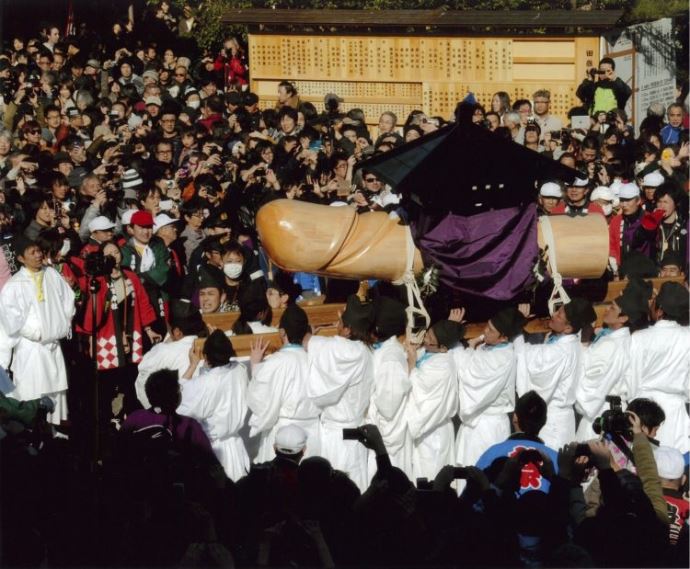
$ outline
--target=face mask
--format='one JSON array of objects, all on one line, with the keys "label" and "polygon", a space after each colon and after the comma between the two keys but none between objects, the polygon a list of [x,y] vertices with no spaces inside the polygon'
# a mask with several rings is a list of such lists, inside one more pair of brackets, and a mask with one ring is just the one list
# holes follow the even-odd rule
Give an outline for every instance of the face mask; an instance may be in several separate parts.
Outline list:
[{"label": "face mask", "polygon": [[612,210],[612,205],[610,204],[606,204],[602,206],[603,211],[606,216],[608,216],[611,214]]},{"label": "face mask", "polygon": [[188,102],[188,106],[193,109],[198,109],[200,106],[201,101],[196,101],[196,100],[194,101],[190,101]]},{"label": "face mask", "polygon": [[238,278],[242,272],[243,266],[241,263],[236,263],[230,262],[232,263],[225,263],[223,270],[225,275],[229,278],[233,280]]},{"label": "face mask", "polygon": [[59,254],[63,257],[67,255],[71,247],[71,244],[69,239],[64,239],[63,244],[59,252]]}]

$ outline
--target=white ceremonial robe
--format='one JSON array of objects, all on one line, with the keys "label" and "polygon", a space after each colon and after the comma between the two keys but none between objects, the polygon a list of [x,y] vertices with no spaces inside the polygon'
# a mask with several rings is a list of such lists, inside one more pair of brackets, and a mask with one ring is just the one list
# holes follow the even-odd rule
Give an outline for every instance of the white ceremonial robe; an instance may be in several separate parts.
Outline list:
[{"label": "white ceremonial robe", "polygon": [[321,456],[329,460],[333,468],[346,472],[363,493],[368,486],[367,465],[367,449],[357,440],[343,440],[342,428],[359,428],[364,422],[365,414],[369,405],[373,381],[372,350],[362,342],[349,340],[338,336],[332,337],[312,336],[308,343],[309,374],[307,390],[308,397],[322,411],[320,424],[321,440]]},{"label": "white ceremonial robe", "polygon": [[[392,465],[403,470],[408,477],[412,477],[412,442],[407,423],[406,409],[412,385],[409,375],[407,359],[404,348],[397,338],[392,337],[376,347],[373,356],[374,382],[367,422],[378,427],[389,455]],[[377,469],[375,452],[369,451],[368,478],[372,479]]]},{"label": "white ceremonial robe", "polygon": [[516,380],[517,394],[521,396],[532,389],[536,392],[547,402],[547,422],[538,435],[548,447],[557,450],[575,440],[575,418],[573,406],[575,402],[575,393],[578,379],[582,371],[582,351],[579,334],[559,335],[555,342],[536,345],[527,344],[521,336],[514,341],[514,347],[517,358],[517,375]]},{"label": "white ceremonial robe", "polygon": [[11,396],[20,401],[36,399],[44,395],[50,396],[56,404],[55,411],[47,417],[51,423],[58,424],[67,417],[66,393],[67,389],[67,377],[64,360],[59,341],[71,333],[72,318],[75,312],[74,293],[58,272],[51,267],[44,268],[42,287],[44,300],[39,301],[36,286],[27,269],[22,267],[6,284],[0,293],[0,322],[13,347],[13,358],[10,368],[14,375],[15,389]]},{"label": "white ceremonial robe", "polygon": [[631,365],[630,384],[628,388],[630,400],[643,397],[656,401],[664,409],[665,419],[658,431],[656,437],[662,445],[671,446],[683,453],[690,451],[690,418],[685,407],[689,400],[690,384],[690,328],[669,320],[660,320],[649,328],[633,333],[631,341]]},{"label": "white ceremonial robe", "polygon": [[[190,366],[189,353],[197,336],[186,336],[176,341],[170,339],[155,345],[144,355],[138,366],[138,375],[135,382],[135,389],[137,397],[145,409],[151,406],[145,391],[145,385],[148,378],[152,373],[165,369],[177,371],[182,389],[187,382],[181,378]],[[195,371],[193,377],[197,375],[201,365]]]},{"label": "white ceremonial robe", "polygon": [[249,458],[243,441],[239,433],[244,424],[247,413],[246,394],[248,379],[246,368],[241,364],[232,361],[229,365],[202,370],[198,377],[186,381],[182,394],[182,400],[177,410],[179,414],[191,417],[199,421],[210,441],[213,450],[229,479],[236,481],[243,477],[249,470]]},{"label": "white ceremonial robe", "polygon": [[260,463],[269,461],[276,457],[273,446],[277,431],[284,426],[292,424],[298,425],[306,431],[308,436],[305,456],[320,456],[319,409],[307,398],[308,356],[305,350],[300,346],[290,344],[283,347],[277,352],[269,356],[261,363],[252,367],[252,378],[247,389],[247,404],[252,413],[249,420],[250,437],[260,434],[259,450],[255,462]]},{"label": "white ceremonial robe", "polygon": [[450,353],[434,353],[423,356],[410,374],[412,386],[410,401],[408,407],[408,424],[413,443],[413,479],[420,478],[434,479],[444,465],[455,465],[454,430],[452,419],[457,412],[458,402],[458,386],[453,357]]},{"label": "white ceremonial robe", "polygon": [[577,429],[576,438],[577,442],[584,442],[599,437],[592,429],[593,421],[610,407],[605,400],[606,396],[613,395],[620,396],[624,406],[627,399],[627,374],[629,373],[631,336],[628,327],[623,327],[598,339],[583,350],[583,360],[582,373],[578,381],[576,389],[576,407],[582,418]]},{"label": "white ceremonial robe", "polygon": [[459,416],[462,421],[456,439],[456,463],[463,466],[472,466],[487,449],[495,444],[505,441],[510,435],[510,421],[507,414],[514,410],[516,365],[514,350],[511,343],[494,346],[483,345],[476,349],[459,347],[451,350],[457,371],[459,387]]}]

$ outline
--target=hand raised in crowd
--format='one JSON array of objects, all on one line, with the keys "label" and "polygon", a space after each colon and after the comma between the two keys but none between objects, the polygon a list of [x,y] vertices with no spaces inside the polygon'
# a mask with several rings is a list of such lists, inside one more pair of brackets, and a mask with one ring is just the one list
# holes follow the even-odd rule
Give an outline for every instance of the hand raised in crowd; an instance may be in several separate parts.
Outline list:
[{"label": "hand raised in crowd", "polygon": [[152,344],[155,344],[159,342],[163,339],[162,335],[156,332],[156,331],[149,327],[148,326],[145,330],[145,331],[149,339]]},{"label": "hand raised in crowd", "polygon": [[267,351],[271,345],[270,340],[265,340],[261,337],[257,337],[256,339],[251,341],[250,346],[250,361],[251,365],[256,365],[262,362],[265,357]]},{"label": "hand raised in crowd", "polygon": [[642,430],[641,421],[638,415],[632,411],[627,411],[628,418],[630,423],[633,434],[639,434],[643,432]]},{"label": "hand raised in crowd", "polygon": [[569,481],[574,484],[580,484],[585,478],[587,469],[590,464],[590,460],[588,456],[584,455],[577,455],[579,445],[574,441],[559,450],[558,456],[559,476]]},{"label": "hand raised in crowd", "polygon": [[373,451],[378,455],[388,454],[381,434],[377,426],[370,424],[366,424],[358,428],[359,430],[364,436],[361,442],[365,447]]},{"label": "hand raised in crowd", "polygon": [[107,194],[105,190],[101,189],[96,194],[96,195],[93,200],[93,204],[101,208],[107,203]]}]

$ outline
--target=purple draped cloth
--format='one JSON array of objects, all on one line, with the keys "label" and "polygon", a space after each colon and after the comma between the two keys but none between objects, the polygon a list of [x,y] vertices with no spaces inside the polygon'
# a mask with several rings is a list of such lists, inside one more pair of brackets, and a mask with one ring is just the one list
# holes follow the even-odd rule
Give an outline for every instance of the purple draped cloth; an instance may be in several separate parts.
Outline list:
[{"label": "purple draped cloth", "polygon": [[511,301],[533,282],[533,269],[538,256],[537,229],[537,212],[534,203],[526,206],[495,210],[468,216],[449,214],[436,223],[422,216],[412,228],[416,243],[422,252],[426,265],[431,261],[440,267],[440,281],[456,292],[501,301]]}]

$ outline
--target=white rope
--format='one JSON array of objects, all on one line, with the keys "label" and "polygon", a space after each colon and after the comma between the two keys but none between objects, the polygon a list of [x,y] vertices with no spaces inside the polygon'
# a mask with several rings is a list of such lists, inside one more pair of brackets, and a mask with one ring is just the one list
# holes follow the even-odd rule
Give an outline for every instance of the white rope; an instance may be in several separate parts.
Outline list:
[{"label": "white rope", "polygon": [[[406,310],[407,320],[407,326],[406,335],[409,341],[413,343],[420,343],[426,330],[430,323],[430,317],[423,303],[418,285],[416,281],[413,269],[414,260],[415,246],[410,229],[407,226],[406,237],[406,268],[402,278],[392,282],[396,285],[405,285],[407,296],[407,306]],[[415,315],[419,315],[423,317],[425,321],[424,329],[416,334],[412,332],[415,321]]]},{"label": "white rope", "polygon": [[541,216],[539,219],[543,238],[546,244],[548,265],[549,271],[553,280],[554,287],[548,302],[549,313],[553,315],[557,304],[566,304],[570,302],[570,298],[562,284],[563,280],[561,275],[558,270],[555,242],[552,227],[548,216]]}]

